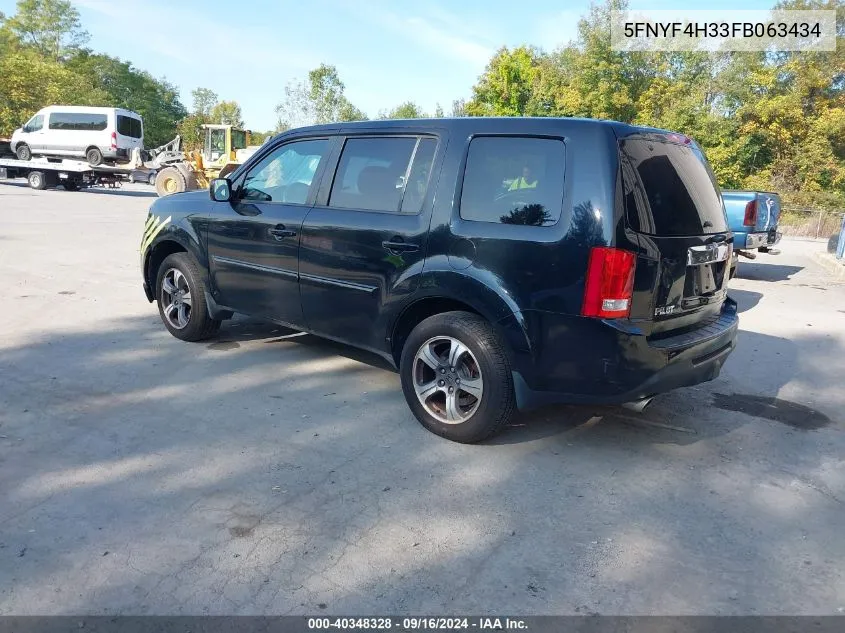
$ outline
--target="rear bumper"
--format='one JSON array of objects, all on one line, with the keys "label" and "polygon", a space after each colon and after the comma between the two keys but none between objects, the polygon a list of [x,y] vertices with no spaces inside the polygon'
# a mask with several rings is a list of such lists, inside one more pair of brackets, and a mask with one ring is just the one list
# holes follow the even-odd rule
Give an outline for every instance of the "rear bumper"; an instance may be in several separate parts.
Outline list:
[{"label": "rear bumper", "polygon": [[736,303],[728,297],[721,309],[706,325],[685,333],[652,341],[631,324],[561,316],[563,320],[577,319],[590,330],[579,334],[559,323],[557,330],[567,334],[558,338],[552,330],[544,348],[538,350],[531,362],[515,363],[513,375],[518,407],[523,410],[554,403],[620,404],[712,380],[718,376],[725,361],[735,347],[738,324]]},{"label": "rear bumper", "polygon": [[130,150],[123,148],[115,148],[107,147],[101,149],[104,158],[111,159],[119,159],[128,160],[130,156]]},{"label": "rear bumper", "polygon": [[746,239],[744,247],[739,248],[751,249],[755,249],[761,246],[767,245],[769,242],[769,232],[757,232],[755,233],[747,233]]}]

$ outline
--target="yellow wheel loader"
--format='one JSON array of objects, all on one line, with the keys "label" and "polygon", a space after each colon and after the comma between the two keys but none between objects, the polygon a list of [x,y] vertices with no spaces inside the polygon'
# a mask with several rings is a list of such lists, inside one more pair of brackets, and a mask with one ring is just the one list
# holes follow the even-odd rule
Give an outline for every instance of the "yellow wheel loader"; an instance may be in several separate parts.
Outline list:
[{"label": "yellow wheel loader", "polygon": [[202,126],[205,132],[203,150],[195,150],[188,152],[180,151],[181,140],[178,136],[169,143],[150,151],[153,166],[159,170],[155,178],[155,187],[159,196],[164,196],[185,191],[208,188],[210,180],[220,177],[224,177],[246,160],[259,146],[249,146],[249,131],[237,129],[229,125],[208,124]]}]

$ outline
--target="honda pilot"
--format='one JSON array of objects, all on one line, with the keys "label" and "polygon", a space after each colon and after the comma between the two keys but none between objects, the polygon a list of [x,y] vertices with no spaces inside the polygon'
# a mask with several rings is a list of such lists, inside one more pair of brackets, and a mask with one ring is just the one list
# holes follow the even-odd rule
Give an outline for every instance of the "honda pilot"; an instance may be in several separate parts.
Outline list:
[{"label": "honda pilot", "polygon": [[415,417],[432,432],[459,442],[481,441],[509,423],[517,411],[551,403],[645,404],[656,394],[714,379],[734,347],[738,323],[736,304],[726,293],[733,244],[719,190],[702,151],[691,139],[676,133],[606,121],[545,118],[462,118],[347,123],[290,130],[272,139],[227,178],[211,181],[210,190],[182,193],[154,201],[140,243],[143,285],[148,301],[156,301],[164,326],[177,338],[193,342],[210,336],[235,313],[252,315],[374,352],[398,369],[405,398]]}]

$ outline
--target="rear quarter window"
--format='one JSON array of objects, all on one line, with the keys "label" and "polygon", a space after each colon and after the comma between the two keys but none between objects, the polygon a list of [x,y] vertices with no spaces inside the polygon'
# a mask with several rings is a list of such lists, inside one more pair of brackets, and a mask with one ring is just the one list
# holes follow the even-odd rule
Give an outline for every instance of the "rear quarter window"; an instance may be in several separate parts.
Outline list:
[{"label": "rear quarter window", "polygon": [[549,138],[482,136],[472,139],[468,151],[460,201],[460,217],[465,220],[480,222],[538,226],[549,226],[557,223],[561,215],[564,189],[565,147],[562,140]]},{"label": "rear quarter window", "polygon": [[728,227],[722,202],[715,179],[703,154],[697,146],[650,139],[628,139],[620,142],[627,220],[632,229],[638,232],[661,236],[685,236],[727,232]]}]

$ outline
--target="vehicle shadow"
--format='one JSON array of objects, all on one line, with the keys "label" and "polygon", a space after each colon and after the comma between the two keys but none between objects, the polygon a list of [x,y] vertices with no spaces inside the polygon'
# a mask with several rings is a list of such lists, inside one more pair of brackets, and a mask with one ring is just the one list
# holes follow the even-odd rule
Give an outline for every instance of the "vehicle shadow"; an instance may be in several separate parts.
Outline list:
[{"label": "vehicle shadow", "polygon": [[[596,442],[616,442],[623,438],[632,446],[651,444],[656,441],[684,445],[726,434],[746,423],[746,418],[720,414],[717,410],[739,413],[804,429],[818,429],[838,422],[833,418],[799,404],[776,398],[780,388],[794,377],[799,368],[804,378],[822,386],[830,383],[831,377],[813,362],[828,341],[811,337],[799,342],[748,331],[741,331],[738,336],[738,346],[729,359],[721,376],[713,381],[659,395],[640,413],[618,406],[586,405],[553,405],[517,414],[512,423],[500,434],[484,442],[489,445],[517,444],[589,432]],[[208,350],[236,349],[241,341],[262,340],[266,344],[291,343],[327,357],[338,356],[364,364],[372,368],[397,373],[395,368],[378,355],[259,319],[237,316],[223,324],[217,338],[206,343]],[[734,289],[729,292],[738,302],[740,311],[750,310],[761,300],[762,293]],[[789,371],[779,371],[775,380],[765,369],[770,358]],[[802,427],[802,418],[810,420]],[[808,348],[803,354],[800,346]]]},{"label": "vehicle shadow", "polygon": [[743,279],[759,281],[775,282],[788,280],[797,273],[804,269],[802,266],[798,266],[767,263],[740,261],[737,271],[737,277]]},{"label": "vehicle shadow", "polygon": [[207,342],[207,347],[211,350],[232,349],[237,348],[239,342],[264,339],[264,344],[285,343],[292,342],[329,355],[337,355],[386,371],[396,372],[395,368],[378,354],[326,339],[264,320],[238,315],[232,319],[224,322],[215,340]]},{"label": "vehicle shadow", "polygon": [[745,312],[757,306],[763,296],[762,293],[734,288],[729,288],[728,292],[728,296],[734,299],[737,303],[737,308],[739,313]]}]

